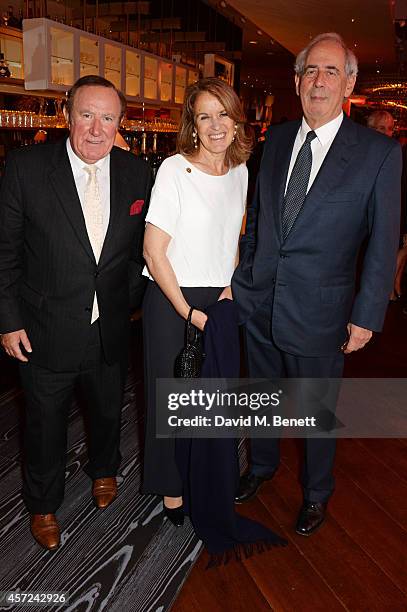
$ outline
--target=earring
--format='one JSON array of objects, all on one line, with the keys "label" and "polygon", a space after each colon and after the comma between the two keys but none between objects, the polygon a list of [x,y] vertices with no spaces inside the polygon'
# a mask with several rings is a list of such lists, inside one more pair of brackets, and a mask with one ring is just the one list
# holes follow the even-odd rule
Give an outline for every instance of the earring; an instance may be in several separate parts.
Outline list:
[{"label": "earring", "polygon": [[237,122],[236,124],[235,122],[234,132],[233,139],[232,137],[232,142],[234,142],[236,137],[238,126]]},{"label": "earring", "polygon": [[192,135],[194,144],[194,148],[197,149],[198,147],[198,136],[196,131],[194,128]]}]

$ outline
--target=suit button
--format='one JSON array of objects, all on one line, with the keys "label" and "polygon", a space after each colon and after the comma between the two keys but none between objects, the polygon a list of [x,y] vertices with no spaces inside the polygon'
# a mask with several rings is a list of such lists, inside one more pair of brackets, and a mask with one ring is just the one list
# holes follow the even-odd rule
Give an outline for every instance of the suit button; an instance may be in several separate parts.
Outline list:
[{"label": "suit button", "polygon": [[275,285],[275,281],[276,282],[274,277],[273,279],[272,277],[272,284]]},{"label": "suit button", "polygon": [[282,259],[284,259],[288,257],[284,254],[280,253],[279,257]]},{"label": "suit button", "polygon": [[95,273],[94,271],[94,276],[96,279],[99,275],[99,272],[97,271]]},{"label": "suit button", "polygon": [[90,307],[86,307],[85,310],[87,312],[91,312],[92,310],[92,308]]}]

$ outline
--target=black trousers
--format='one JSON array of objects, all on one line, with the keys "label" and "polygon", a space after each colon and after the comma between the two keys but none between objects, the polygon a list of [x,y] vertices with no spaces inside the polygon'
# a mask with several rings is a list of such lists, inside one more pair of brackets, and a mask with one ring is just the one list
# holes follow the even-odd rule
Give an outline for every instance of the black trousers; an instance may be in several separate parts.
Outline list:
[{"label": "black trousers", "polygon": [[123,362],[109,365],[105,362],[100,337],[99,323],[96,321],[91,327],[90,339],[84,359],[76,371],[56,372],[28,362],[20,365],[20,375],[26,398],[26,417],[24,441],[25,451],[25,461],[23,467],[23,498],[29,512],[41,514],[54,513],[62,503],[64,495],[67,441],[67,422],[68,412],[73,396],[75,385],[79,383],[85,403],[89,426],[89,441],[88,452],[89,462],[84,469],[92,479],[115,476],[121,461],[120,448],[120,432],[122,403],[127,361],[127,355],[125,347]]},{"label": "black trousers", "polygon": [[[343,353],[320,357],[309,357],[295,356],[281,351],[273,341],[271,333],[271,312],[272,306],[268,303],[261,305],[245,326],[245,340],[249,374],[250,378],[341,378],[343,372],[344,358]],[[304,459],[301,478],[303,489],[304,499],[314,503],[327,501],[334,489],[334,478],[332,472],[335,456],[336,440],[331,438],[311,438],[304,440]],[[280,460],[279,439],[275,438],[263,438],[251,440],[251,472],[258,475],[269,475],[277,469]]]},{"label": "black trousers", "polygon": [[[156,438],[156,378],[173,378],[175,359],[184,345],[185,325],[185,320],[179,316],[169,301],[154,282],[149,281],[143,303],[143,331],[146,413],[143,492],[175,497],[182,496],[182,481],[175,460],[175,438]],[[202,310],[216,301],[224,288],[205,287],[181,288],[188,303]]]}]

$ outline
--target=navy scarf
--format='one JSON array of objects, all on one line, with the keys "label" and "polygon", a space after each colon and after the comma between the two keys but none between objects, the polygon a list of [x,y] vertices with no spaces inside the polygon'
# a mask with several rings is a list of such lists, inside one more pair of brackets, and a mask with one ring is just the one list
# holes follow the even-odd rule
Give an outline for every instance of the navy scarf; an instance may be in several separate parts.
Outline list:
[{"label": "navy scarf", "polygon": [[[230,438],[196,438],[192,439],[176,439],[176,459],[183,482],[183,498],[185,511],[189,516],[197,535],[202,541],[210,554],[209,567],[225,564],[233,557],[239,560],[249,557],[254,552],[260,552],[273,546],[285,546],[287,542],[269,529],[255,521],[242,516],[235,511],[234,498],[239,480],[238,440]],[[206,355],[202,371],[202,378],[238,378],[240,371],[240,352],[237,308],[232,300],[225,299],[217,302],[206,309],[208,319],[204,329],[204,350]]]}]

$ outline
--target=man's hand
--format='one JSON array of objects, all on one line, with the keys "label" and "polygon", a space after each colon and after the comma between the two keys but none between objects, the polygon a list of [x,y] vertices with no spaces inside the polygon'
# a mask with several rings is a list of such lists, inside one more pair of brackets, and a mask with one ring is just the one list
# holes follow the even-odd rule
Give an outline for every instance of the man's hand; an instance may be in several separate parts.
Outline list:
[{"label": "man's hand", "polygon": [[398,252],[397,259],[396,272],[394,284],[394,290],[397,296],[402,294],[401,285],[404,271],[407,261],[407,246],[402,248]]},{"label": "man's hand", "polygon": [[347,327],[348,329],[349,338],[347,342],[343,345],[342,350],[346,354],[356,351],[364,347],[370,340],[373,334],[372,331],[356,325],[351,323],[349,323]]},{"label": "man's hand", "polygon": [[27,362],[29,360],[23,354],[20,347],[20,342],[24,348],[26,352],[31,353],[32,351],[31,345],[27,335],[24,329],[0,335],[0,341],[3,348],[8,355],[17,359],[23,362]]}]

